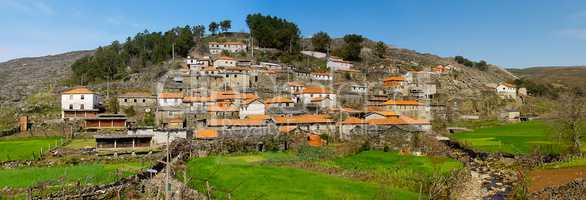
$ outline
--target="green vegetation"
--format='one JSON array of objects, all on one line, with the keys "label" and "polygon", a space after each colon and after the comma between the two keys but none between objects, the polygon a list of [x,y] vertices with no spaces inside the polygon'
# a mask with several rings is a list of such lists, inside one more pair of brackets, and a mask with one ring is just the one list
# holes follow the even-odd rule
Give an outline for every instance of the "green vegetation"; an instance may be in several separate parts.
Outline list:
[{"label": "green vegetation", "polygon": [[347,34],[349,35],[345,35],[343,39],[345,43],[342,47],[333,51],[333,54],[337,56],[341,57],[346,60],[355,61],[360,61],[360,54],[362,46],[362,42],[364,41],[364,37],[360,35],[356,34]]},{"label": "green vegetation", "polygon": [[314,51],[323,52],[327,52],[327,51],[330,46],[331,39],[329,35],[325,32],[321,31],[316,33],[312,36],[311,41]]},{"label": "green vegetation", "polygon": [[35,137],[31,138],[6,138],[0,139],[0,161],[21,160],[29,160],[36,159],[40,154],[42,148],[46,152],[51,144],[52,148],[61,141],[62,137]]},{"label": "green vegetation", "polygon": [[569,160],[560,162],[551,163],[543,166],[543,168],[548,169],[566,168],[581,167],[586,167],[586,158],[574,158]]},{"label": "green vegetation", "polygon": [[4,169],[0,170],[0,187],[23,188],[33,186],[40,183],[52,182],[48,185],[58,185],[62,184],[61,180],[67,183],[73,183],[78,181],[82,184],[100,184],[112,182],[124,177],[129,176],[141,171],[147,167],[147,163],[140,163],[136,162],[134,163],[104,164],[89,164],[70,166],[37,167],[10,169]]},{"label": "green vegetation", "polygon": [[464,65],[468,67],[473,67],[478,69],[482,71],[486,71],[488,69],[488,65],[486,61],[482,60],[478,61],[480,62],[475,62],[467,59],[462,56],[455,56],[454,59],[457,63]]},{"label": "green vegetation", "polygon": [[486,152],[499,152],[515,154],[528,154],[537,148],[539,150],[546,151],[542,153],[559,153],[562,148],[561,144],[551,140],[553,139],[549,137],[549,128],[544,121],[531,121],[527,122],[517,123],[481,128],[477,129],[471,132],[467,132],[457,133],[453,135],[453,139],[475,150]]},{"label": "green vegetation", "polygon": [[150,32],[147,30],[141,33],[136,34],[135,38],[128,37],[126,41],[122,44],[116,40],[107,46],[98,48],[93,56],[87,56],[78,60],[71,66],[73,73],[72,81],[83,84],[99,81],[112,80],[117,80],[126,78],[128,71],[126,70],[128,66],[134,71],[138,71],[153,64],[158,64],[172,57],[173,43],[174,45],[175,54],[179,56],[187,56],[190,49],[195,45],[194,38],[204,35],[201,31],[202,26],[186,26],[182,27],[177,27],[165,32]]},{"label": "green vegetation", "polygon": [[[323,151],[306,150],[296,153],[288,152],[258,154],[235,156],[216,156],[191,160],[188,164],[188,172],[192,181],[188,184],[202,191],[206,191],[206,181],[208,181],[215,197],[225,198],[228,193],[234,198],[292,199],[416,199],[420,183],[408,182],[416,178],[422,178],[437,172],[444,173],[463,167],[459,162],[445,158],[436,158],[409,156],[402,156],[395,152],[368,151],[352,156],[337,158],[323,156]],[[343,174],[368,174],[364,177],[375,177],[366,179],[360,178],[347,178]],[[322,170],[326,170],[345,171],[338,176],[321,173]],[[316,166],[320,169],[306,168],[302,166]],[[404,185],[405,181],[413,185]],[[404,181],[398,179],[409,179]]]},{"label": "green vegetation", "polygon": [[300,41],[300,31],[297,25],[284,19],[268,15],[266,16],[259,13],[255,14],[251,14],[246,17],[246,22],[255,41],[255,45],[266,48],[274,48],[285,51],[289,51],[289,53],[298,52],[300,48],[299,39]]},{"label": "green vegetation", "polygon": [[96,144],[95,139],[91,138],[86,138],[88,139],[74,139],[66,145],[65,144],[64,148],[73,149],[91,148],[96,147]]},{"label": "green vegetation", "polygon": [[384,58],[386,53],[388,49],[388,48],[384,42],[380,41],[378,42],[377,42],[374,48],[374,54],[379,58]]}]

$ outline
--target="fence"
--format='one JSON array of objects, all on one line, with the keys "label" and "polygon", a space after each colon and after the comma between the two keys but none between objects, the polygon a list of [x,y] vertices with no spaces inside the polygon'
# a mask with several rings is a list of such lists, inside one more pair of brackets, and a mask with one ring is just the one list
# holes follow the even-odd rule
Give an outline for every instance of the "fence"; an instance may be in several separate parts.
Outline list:
[{"label": "fence", "polygon": [[0,130],[0,137],[9,136],[15,134],[19,132],[19,128],[18,127],[14,127],[14,128],[4,130]]}]

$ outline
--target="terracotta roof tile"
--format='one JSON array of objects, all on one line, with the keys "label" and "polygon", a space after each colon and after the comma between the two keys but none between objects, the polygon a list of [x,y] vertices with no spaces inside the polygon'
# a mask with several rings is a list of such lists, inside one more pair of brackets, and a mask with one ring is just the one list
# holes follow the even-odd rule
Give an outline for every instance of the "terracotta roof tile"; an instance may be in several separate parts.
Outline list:
[{"label": "terracotta roof tile", "polygon": [[391,77],[387,77],[383,79],[384,82],[393,81],[405,81],[406,79],[404,77],[400,76],[389,76]]},{"label": "terracotta roof tile", "polygon": [[238,112],[239,110],[239,108],[238,107],[230,106],[223,106],[211,105],[213,106],[208,106],[208,112]]},{"label": "terracotta roof tile", "polygon": [[422,105],[419,103],[415,100],[389,100],[383,103],[386,105]]},{"label": "terracotta roof tile", "polygon": [[216,130],[212,129],[198,129],[198,131],[196,133],[196,138],[201,139],[206,139],[217,138],[218,136],[218,132]]},{"label": "terracotta roof tile", "polygon": [[302,82],[288,82],[287,84],[290,86],[303,87],[304,85],[304,83]]},{"label": "terracotta roof tile", "polygon": [[296,94],[332,94],[332,92],[327,88],[315,86],[310,86],[312,87],[305,87],[302,91],[298,91],[294,93]]},{"label": "terracotta roof tile", "polygon": [[63,94],[95,94],[95,92],[85,87],[81,87],[79,88],[71,89],[63,92]]},{"label": "terracotta roof tile", "polygon": [[278,127],[280,128],[278,129],[280,133],[286,134],[291,132],[292,131],[298,127],[296,126],[280,126],[282,127]]},{"label": "terracotta roof tile", "polygon": [[183,94],[182,93],[170,92],[163,92],[159,94],[159,98],[162,99],[181,99],[183,98]]},{"label": "terracotta roof tile", "polygon": [[351,124],[366,124],[368,123],[366,119],[364,119],[353,117],[349,117],[343,121],[342,124],[350,125]]},{"label": "terracotta roof tile", "polygon": [[275,98],[268,99],[264,102],[267,104],[282,103],[293,103],[293,102],[290,98],[280,97],[273,97]]},{"label": "terracotta roof tile", "polygon": [[278,124],[304,124],[323,123],[333,123],[333,120],[330,119],[329,116],[325,115],[300,115],[298,116],[286,117],[280,116],[274,117],[273,120]]}]

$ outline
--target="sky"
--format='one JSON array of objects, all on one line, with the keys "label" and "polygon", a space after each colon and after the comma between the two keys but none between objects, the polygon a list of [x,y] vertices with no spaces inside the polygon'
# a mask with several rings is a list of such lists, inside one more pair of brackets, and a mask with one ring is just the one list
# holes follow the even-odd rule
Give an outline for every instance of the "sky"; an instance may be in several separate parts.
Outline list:
[{"label": "sky", "polygon": [[111,0],[90,1],[66,0],[0,0],[0,62],[16,58],[51,55],[70,51],[93,49],[133,35],[146,29],[150,31],[164,31],[176,26],[203,24],[207,26],[211,21],[232,20],[232,31],[248,31],[245,21],[246,14],[259,13],[281,17],[293,22],[299,26],[304,37],[308,37],[319,31],[324,31],[337,38],[353,32],[395,46],[446,57],[461,55],[476,61],[481,59],[506,68],[518,68],[534,66],[559,66],[586,65],[586,0],[554,0],[486,0],[482,1],[454,0],[443,1],[433,0],[363,0],[359,1],[329,0],[320,1],[306,0],[243,0],[239,1],[215,0],[181,1],[177,0],[155,1],[127,0],[123,1]]}]

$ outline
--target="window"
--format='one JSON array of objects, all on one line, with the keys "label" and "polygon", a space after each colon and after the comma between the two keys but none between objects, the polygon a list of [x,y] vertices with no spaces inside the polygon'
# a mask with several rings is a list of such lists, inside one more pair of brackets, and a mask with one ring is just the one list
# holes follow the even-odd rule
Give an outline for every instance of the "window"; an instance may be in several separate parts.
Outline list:
[{"label": "window", "polygon": [[73,105],[71,103],[69,106],[70,111],[71,110],[73,109]]},{"label": "window", "polygon": [[138,102],[137,101],[137,99],[133,99],[134,103]]},{"label": "window", "polygon": [[84,95],[81,95],[81,99],[83,100],[84,99]]},{"label": "window", "polygon": [[124,102],[127,102],[128,99],[124,99]]},{"label": "window", "polygon": [[80,106],[80,110],[84,110],[84,104],[81,104]]},{"label": "window", "polygon": [[147,101],[144,99],[142,99],[142,102],[145,103]]}]

